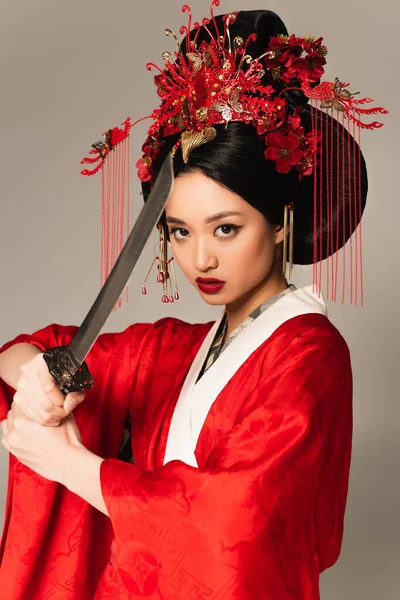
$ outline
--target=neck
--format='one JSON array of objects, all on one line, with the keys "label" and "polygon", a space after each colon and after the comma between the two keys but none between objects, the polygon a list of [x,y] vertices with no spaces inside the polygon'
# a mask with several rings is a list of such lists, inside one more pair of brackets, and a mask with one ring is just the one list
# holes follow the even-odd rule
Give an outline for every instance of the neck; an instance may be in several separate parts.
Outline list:
[{"label": "neck", "polygon": [[245,295],[234,302],[226,306],[227,326],[225,341],[233,330],[234,331],[246,317],[250,315],[253,310],[274,296],[282,292],[289,287],[287,282],[283,275],[273,276],[269,275],[266,280],[263,280],[260,284]]}]

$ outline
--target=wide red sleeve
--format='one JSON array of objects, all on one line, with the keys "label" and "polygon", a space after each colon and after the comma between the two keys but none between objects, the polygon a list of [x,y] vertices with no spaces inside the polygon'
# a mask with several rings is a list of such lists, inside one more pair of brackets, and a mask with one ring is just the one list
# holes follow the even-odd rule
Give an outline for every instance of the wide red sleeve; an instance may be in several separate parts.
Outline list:
[{"label": "wide red sleeve", "polygon": [[[20,334],[14,339],[4,344],[0,349],[0,353],[6,350],[15,344],[24,343],[29,343],[37,347],[43,352],[49,348],[57,346],[68,345],[72,339],[77,329],[75,326],[63,326],[56,324],[52,324],[32,334]],[[13,394],[16,392],[0,378],[0,420],[5,419],[11,405]]]},{"label": "wide red sleeve", "polygon": [[[257,387],[260,404],[247,415],[241,415],[233,428],[212,451],[204,468],[197,469],[178,461],[173,461],[152,472],[115,460],[105,460],[101,467],[102,491],[116,538],[112,571],[106,575],[107,587],[115,585],[115,598],[147,597],[153,599],[203,598],[253,600],[317,600],[319,573],[337,560],[342,539],[345,503],[347,494],[352,428],[352,378],[348,349],[341,335],[320,337],[306,332],[292,341]],[[100,586],[96,599],[104,597]]]},{"label": "wide red sleeve", "polygon": [[[109,559],[112,533],[109,519],[63,486],[39,476],[10,455],[6,508],[3,532],[0,544],[0,598],[6,600],[41,600],[48,598],[67,600],[92,600],[99,579]],[[105,457],[116,457],[120,447],[127,413],[132,393],[133,381],[140,367],[140,359],[147,336],[154,326],[149,324],[135,324],[122,332],[101,334],[86,359],[94,380],[94,387],[87,391],[85,400],[74,412],[85,446],[98,455]],[[21,335],[4,346],[2,351],[14,344],[24,342],[34,344],[43,351],[50,347],[69,344],[77,328],[51,325],[30,335]],[[0,380],[0,418],[5,418],[15,391]]]}]

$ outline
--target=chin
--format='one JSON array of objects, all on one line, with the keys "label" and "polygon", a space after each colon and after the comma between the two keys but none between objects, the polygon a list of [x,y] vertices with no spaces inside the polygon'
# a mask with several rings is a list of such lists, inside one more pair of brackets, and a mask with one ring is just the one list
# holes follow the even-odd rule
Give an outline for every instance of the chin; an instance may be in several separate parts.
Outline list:
[{"label": "chin", "polygon": [[231,303],[233,301],[235,301],[230,298],[225,294],[221,293],[215,294],[207,294],[203,293],[197,288],[200,296],[208,305],[215,306],[224,306]]},{"label": "chin", "polygon": [[221,306],[226,304],[224,300],[221,298],[219,294],[215,295],[201,294],[203,293],[199,292],[201,299],[208,304],[212,306]]}]

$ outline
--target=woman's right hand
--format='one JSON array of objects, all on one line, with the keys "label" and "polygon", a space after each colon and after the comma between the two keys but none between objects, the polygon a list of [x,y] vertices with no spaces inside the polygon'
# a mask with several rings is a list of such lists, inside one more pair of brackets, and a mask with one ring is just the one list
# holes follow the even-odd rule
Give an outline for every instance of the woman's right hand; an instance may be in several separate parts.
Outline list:
[{"label": "woman's right hand", "polygon": [[85,397],[85,392],[72,392],[66,395],[59,388],[55,380],[49,372],[47,365],[43,358],[43,354],[39,353],[34,358],[23,364],[20,368],[20,375],[15,388],[14,402],[20,409],[26,417],[42,425],[55,427],[83,401]]}]

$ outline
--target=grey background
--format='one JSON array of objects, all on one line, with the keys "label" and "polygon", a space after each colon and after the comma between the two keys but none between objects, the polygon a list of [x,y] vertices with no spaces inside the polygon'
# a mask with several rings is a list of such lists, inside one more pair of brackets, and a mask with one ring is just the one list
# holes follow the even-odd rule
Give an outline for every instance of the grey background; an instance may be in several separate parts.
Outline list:
[{"label": "grey background", "polygon": [[[162,32],[166,26],[177,32],[187,18],[179,12],[183,1],[83,0],[2,0],[0,7],[1,138],[0,149],[0,278],[0,343],[22,332],[31,332],[51,322],[79,324],[99,290],[100,180],[82,178],[79,161],[106,128],[120,124],[128,115],[136,119],[149,113],[158,103],[151,76],[144,67],[147,60],[162,64],[161,53],[174,47]],[[365,307],[359,308],[329,303],[329,316],[345,337],[351,349],[355,384],[354,409],[354,446],[343,548],[339,563],[322,575],[322,598],[326,600],[383,599],[394,600],[399,597],[399,515],[398,386],[397,382],[399,325],[398,242],[399,205],[394,174],[398,171],[398,37],[400,8],[391,0],[381,0],[379,4],[360,0],[328,2],[324,0],[280,1],[225,0],[217,13],[242,9],[269,8],[279,13],[292,33],[322,35],[329,49],[326,79],[340,78],[352,82],[351,90],[371,97],[390,110],[384,129],[363,135],[363,147],[369,167],[370,191],[364,222]],[[152,321],[169,314],[193,322],[213,319],[221,310],[208,307],[178,273],[182,300],[174,305],[161,305],[158,285],[152,280],[147,297],[140,295],[141,284],[151,260],[155,238],[149,243],[130,283],[130,303],[112,314],[106,330],[121,330],[134,321]],[[136,163],[149,121],[132,130],[132,162]],[[7,455],[0,449],[0,512],[2,516],[7,480]],[[296,268],[294,282],[299,286],[311,283],[311,268]],[[193,1],[194,19],[208,15],[209,0]],[[134,217],[141,204],[138,181],[133,176]]]}]

